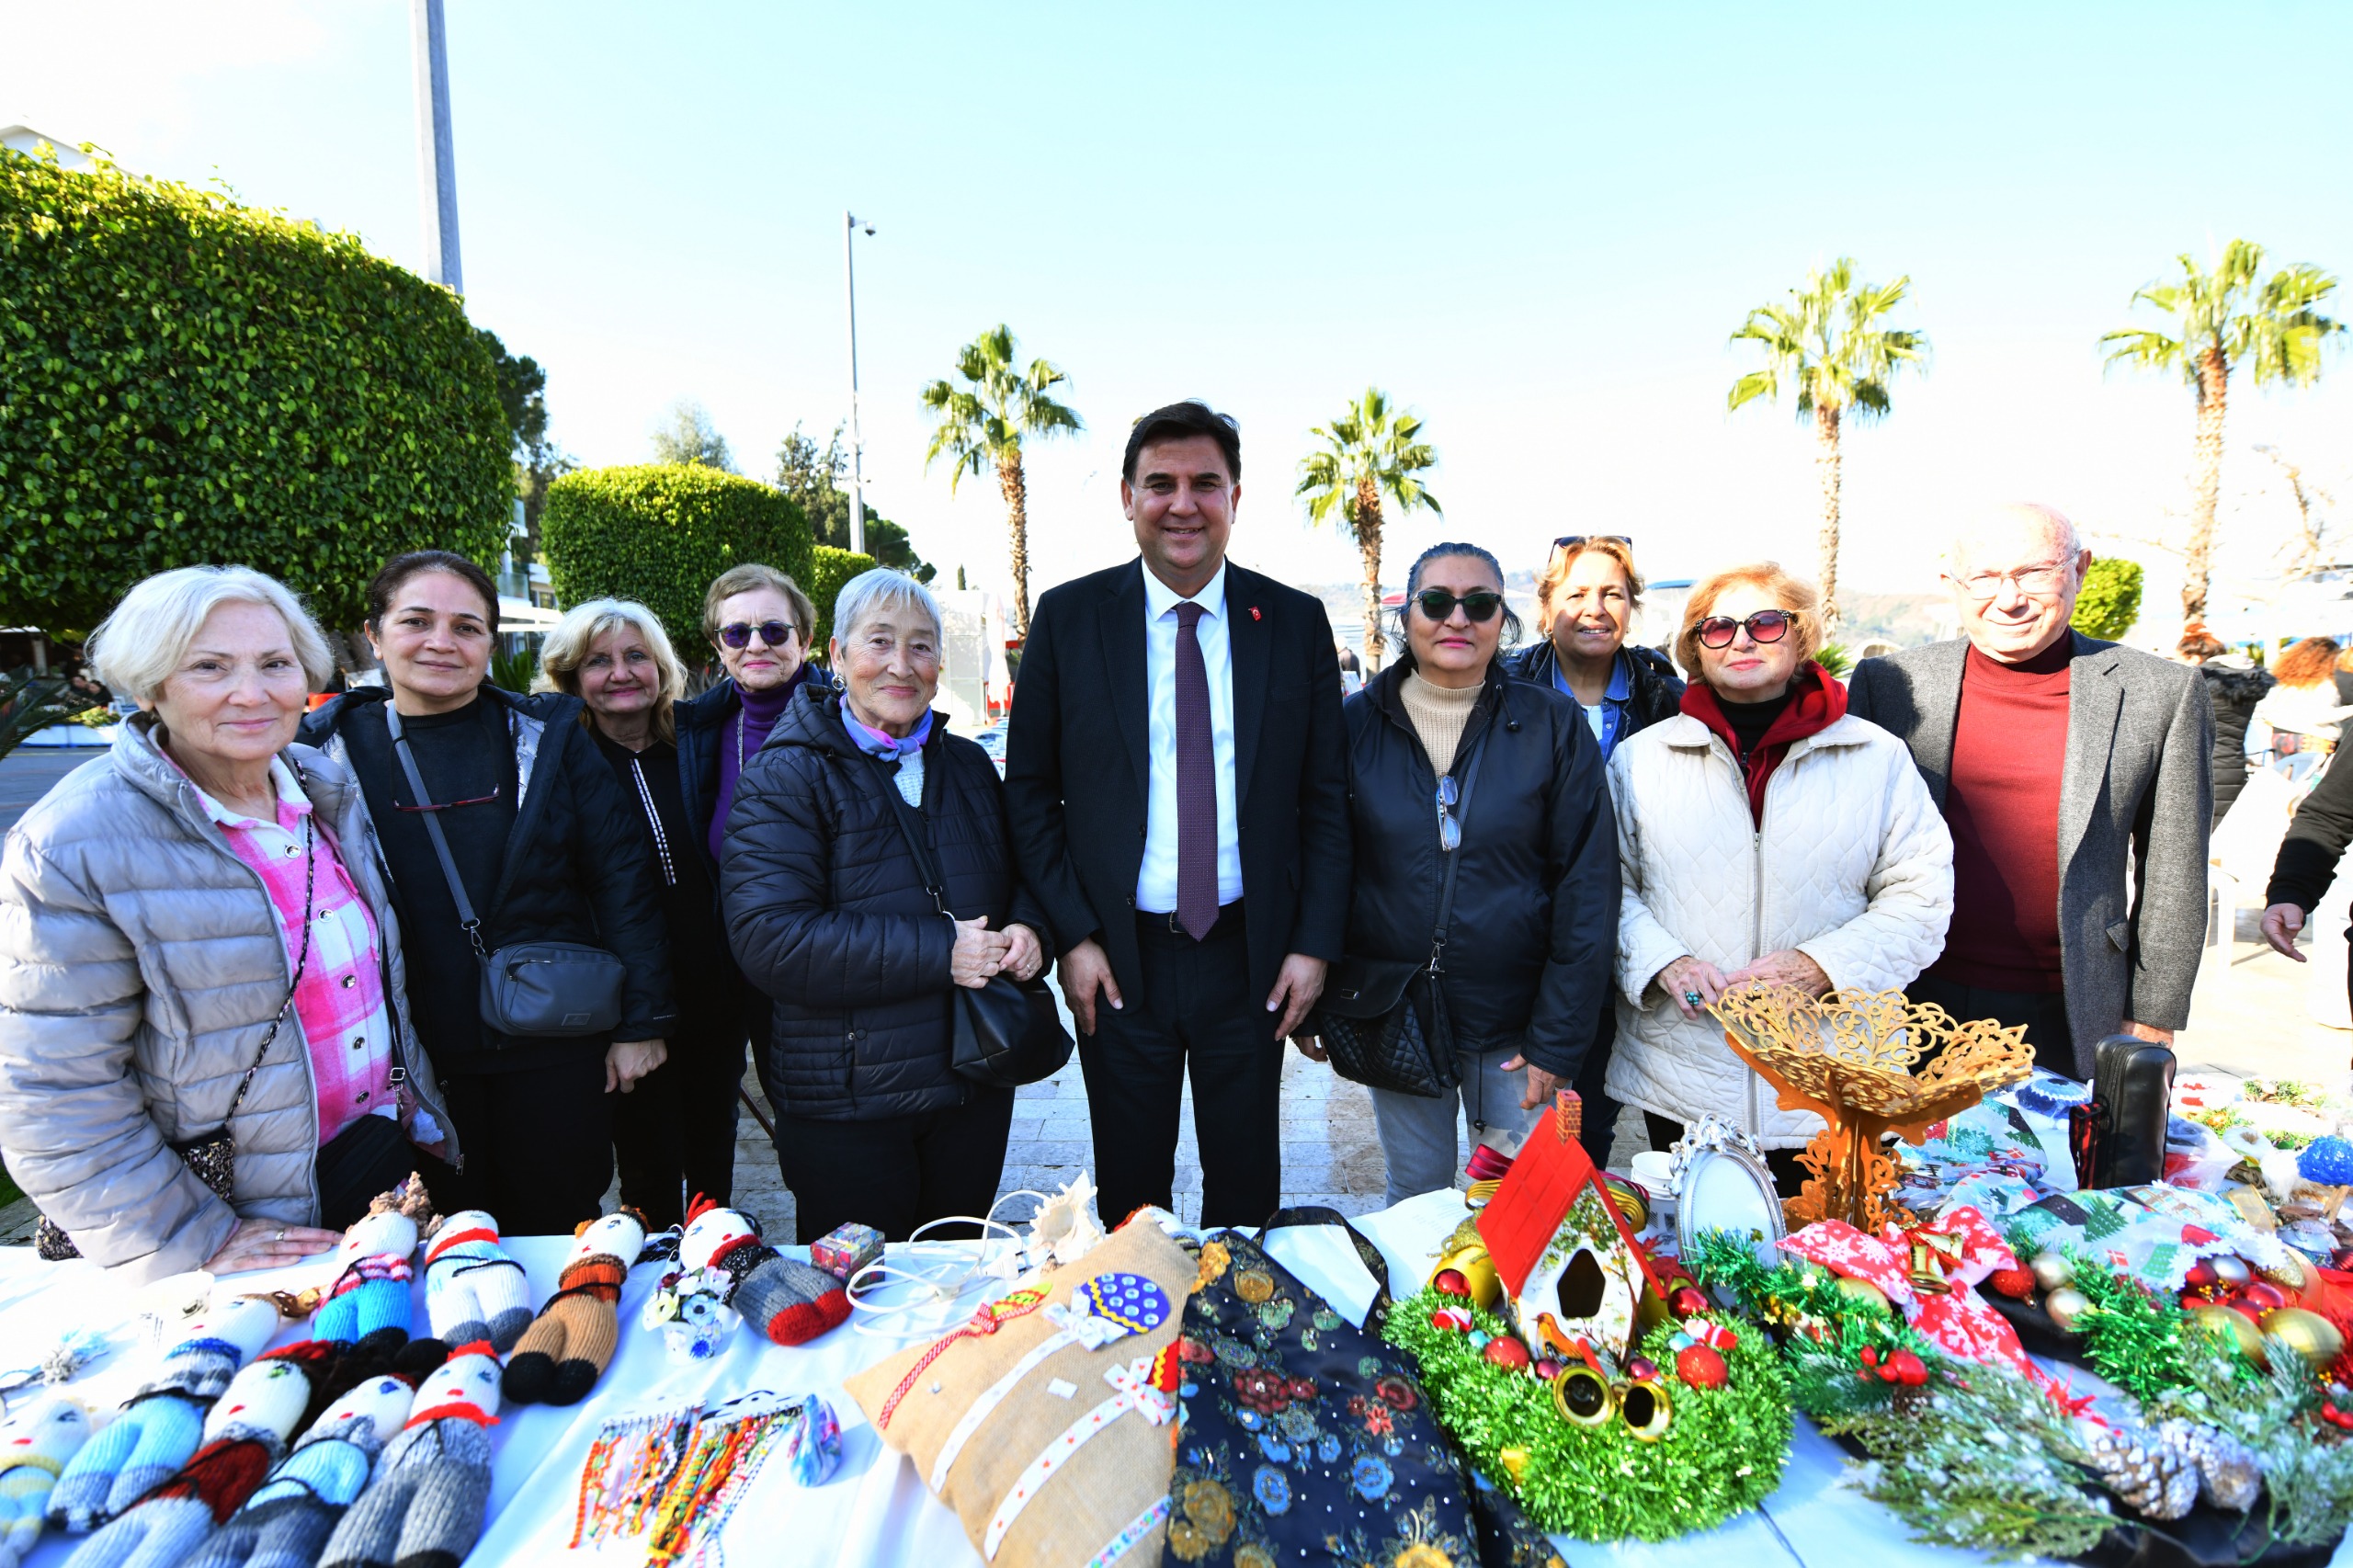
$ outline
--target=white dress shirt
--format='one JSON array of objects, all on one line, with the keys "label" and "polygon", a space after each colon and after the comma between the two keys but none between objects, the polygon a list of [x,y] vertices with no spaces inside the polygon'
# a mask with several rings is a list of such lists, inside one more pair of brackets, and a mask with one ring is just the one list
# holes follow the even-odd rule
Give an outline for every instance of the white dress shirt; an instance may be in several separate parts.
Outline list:
[{"label": "white dress shirt", "polygon": [[[1175,911],[1178,899],[1178,818],[1175,664],[1180,597],[1145,566],[1142,571],[1146,607],[1146,654],[1149,722],[1149,771],[1145,846],[1136,890],[1136,909],[1156,914]],[[1212,579],[1190,600],[1203,608],[1194,629],[1206,670],[1217,804],[1217,869],[1219,903],[1231,904],[1244,897],[1238,838],[1231,641],[1225,613],[1226,568],[1222,562]]]}]

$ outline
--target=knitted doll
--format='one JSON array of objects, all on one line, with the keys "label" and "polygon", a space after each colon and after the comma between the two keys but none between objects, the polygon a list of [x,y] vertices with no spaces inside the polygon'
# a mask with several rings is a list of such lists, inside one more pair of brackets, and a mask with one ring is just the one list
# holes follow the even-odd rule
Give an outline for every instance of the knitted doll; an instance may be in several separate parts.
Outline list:
[{"label": "knitted doll", "polygon": [[735,1282],[726,1302],[773,1343],[798,1346],[834,1328],[848,1317],[849,1305],[842,1282],[813,1266],[785,1257],[761,1241],[757,1222],[748,1215],[699,1199],[689,1210],[689,1221],[679,1246],[679,1262],[683,1270],[714,1267],[731,1276]]},{"label": "knitted doll", "polygon": [[281,1325],[277,1305],[263,1296],[216,1297],[207,1311],[189,1322],[164,1353],[160,1365],[128,1402],[121,1415],[78,1449],[47,1499],[50,1521],[74,1533],[86,1532],[114,1517],[180,1469],[202,1441],[205,1414],[244,1365],[265,1347]]},{"label": "knitted doll", "polygon": [[407,1424],[383,1450],[371,1483],[337,1525],[320,1561],[327,1568],[457,1568],[481,1534],[491,1487],[491,1448],[488,1430],[500,1406],[499,1367],[486,1342],[459,1347],[449,1361],[420,1388]]},{"label": "knitted doll", "polygon": [[583,1225],[561,1275],[558,1289],[517,1343],[504,1377],[503,1397],[515,1403],[574,1404],[585,1396],[609,1364],[618,1342],[617,1302],[629,1271],[640,1256],[646,1238],[641,1215],[625,1209]]},{"label": "knitted doll", "polygon": [[464,1210],[440,1219],[429,1233],[426,1253],[426,1306],[434,1337],[452,1345],[487,1339],[500,1354],[509,1351],[532,1321],[528,1282],[523,1267],[500,1246],[496,1220],[483,1210]]},{"label": "knitted doll", "polygon": [[0,1568],[17,1568],[42,1532],[47,1502],[63,1467],[85,1445],[92,1428],[89,1413],[79,1403],[64,1395],[46,1395],[0,1429]]},{"label": "knitted doll", "polygon": [[69,1561],[68,1568],[175,1568],[253,1494],[282,1455],[307,1403],[309,1384],[299,1368],[288,1360],[262,1358],[240,1371],[205,1421],[205,1441],[180,1471],[89,1538]]},{"label": "knitted doll", "polygon": [[406,1419],[416,1395],[414,1384],[395,1376],[379,1376],[348,1392],[311,1426],[251,1499],[199,1550],[188,1568],[308,1568],[316,1562],[337,1521],[368,1483],[377,1455]]},{"label": "knitted doll", "polygon": [[414,1175],[404,1183],[372,1199],[369,1212],[348,1229],[335,1256],[338,1271],[313,1317],[313,1331],[316,1338],[358,1341],[378,1333],[405,1340],[411,1328],[411,1258],[418,1244],[420,1224],[431,1217],[431,1206],[421,1177]]},{"label": "knitted doll", "polygon": [[438,1339],[425,1338],[389,1347],[384,1340],[367,1345],[316,1339],[299,1342],[267,1352],[264,1359],[283,1359],[297,1367],[309,1382],[310,1391],[305,1411],[295,1430],[308,1432],[335,1403],[363,1384],[382,1376],[396,1376],[414,1389],[448,1359],[448,1347]]}]

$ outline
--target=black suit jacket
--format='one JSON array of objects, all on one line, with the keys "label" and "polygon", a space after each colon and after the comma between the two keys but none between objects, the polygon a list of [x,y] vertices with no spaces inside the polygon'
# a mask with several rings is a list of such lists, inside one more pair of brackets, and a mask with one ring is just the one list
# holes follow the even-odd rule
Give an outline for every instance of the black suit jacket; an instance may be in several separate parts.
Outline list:
[{"label": "black suit jacket", "polygon": [[[1047,909],[1057,954],[1092,937],[1101,941],[1124,995],[1142,996],[1133,895],[1143,856],[1149,785],[1149,722],[1143,567],[1140,560],[1056,586],[1040,599],[1020,665],[1007,737],[1006,787],[1021,876]],[[1271,993],[1284,955],[1292,951],[1336,962],[1341,958],[1349,905],[1350,835],[1345,734],[1330,623],[1321,601],[1229,562],[1224,583],[1232,660],[1236,812],[1251,983],[1257,994]]]}]

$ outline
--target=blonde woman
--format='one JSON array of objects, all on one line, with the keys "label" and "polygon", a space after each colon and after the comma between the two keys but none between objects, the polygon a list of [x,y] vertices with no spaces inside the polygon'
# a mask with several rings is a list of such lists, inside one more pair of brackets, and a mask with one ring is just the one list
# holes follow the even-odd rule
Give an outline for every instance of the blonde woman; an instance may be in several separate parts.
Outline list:
[{"label": "blonde woman", "polygon": [[1618,965],[1618,1036],[1607,1083],[1614,1098],[1645,1111],[1654,1147],[1664,1147],[1705,1112],[1723,1117],[1758,1138],[1785,1196],[1797,1193],[1796,1154],[1821,1125],[1811,1114],[1778,1109],[1774,1091],[1732,1054],[1706,1008],[1726,992],[1754,983],[1794,985],[1818,995],[1838,987],[1874,993],[1908,986],[1940,951],[1953,903],[1952,839],[1903,742],[1847,710],[1847,690],[1813,658],[1822,638],[1816,589],[1767,562],[1709,577],[1690,596],[1676,649],[1691,679],[1677,715],[1622,743],[1609,764],[1622,876]]},{"label": "blonde woman", "polygon": [[1537,579],[1538,623],[1544,636],[1508,656],[1506,666],[1515,677],[1552,687],[1577,701],[1607,759],[1620,743],[1636,732],[1676,713],[1685,685],[1664,656],[1654,650],[1625,643],[1644,589],[1627,536],[1568,535],[1555,540],[1550,559]]},{"label": "blonde woman", "polygon": [[687,674],[656,615],[635,601],[602,597],[571,608],[543,647],[536,689],[575,696],[583,704],[581,716],[642,826],[642,851],[666,914],[672,988],[678,1007],[665,1062],[641,1080],[633,1095],[615,1107],[613,1135],[622,1202],[639,1208],[654,1229],[683,1223],[685,1201],[699,1192],[726,1206],[732,1199],[737,1095],[745,1063],[744,990],[720,919],[718,892],[682,774],[676,710]]}]

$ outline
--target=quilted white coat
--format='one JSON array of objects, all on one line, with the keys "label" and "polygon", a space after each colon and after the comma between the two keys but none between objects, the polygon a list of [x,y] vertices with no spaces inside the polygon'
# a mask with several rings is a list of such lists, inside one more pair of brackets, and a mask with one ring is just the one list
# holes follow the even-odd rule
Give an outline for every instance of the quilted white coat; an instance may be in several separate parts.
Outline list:
[{"label": "quilted white coat", "polygon": [[1814,960],[1837,988],[1871,992],[1906,987],[1940,953],[1954,900],[1950,835],[1903,743],[1870,722],[1848,714],[1791,746],[1767,783],[1761,826],[1753,820],[1743,776],[1730,746],[1699,720],[1681,713],[1628,737],[1615,751],[1609,769],[1623,877],[1618,956],[1618,1028],[1606,1085],[1614,1099],[1687,1123],[1711,1111],[1751,1131],[1766,1148],[1801,1148],[1823,1125],[1815,1115],[1778,1109],[1775,1091],[1731,1052],[1711,1018],[1690,1020],[1652,983],[1665,965],[1688,953],[1729,973],[1765,953],[1794,948]]}]

